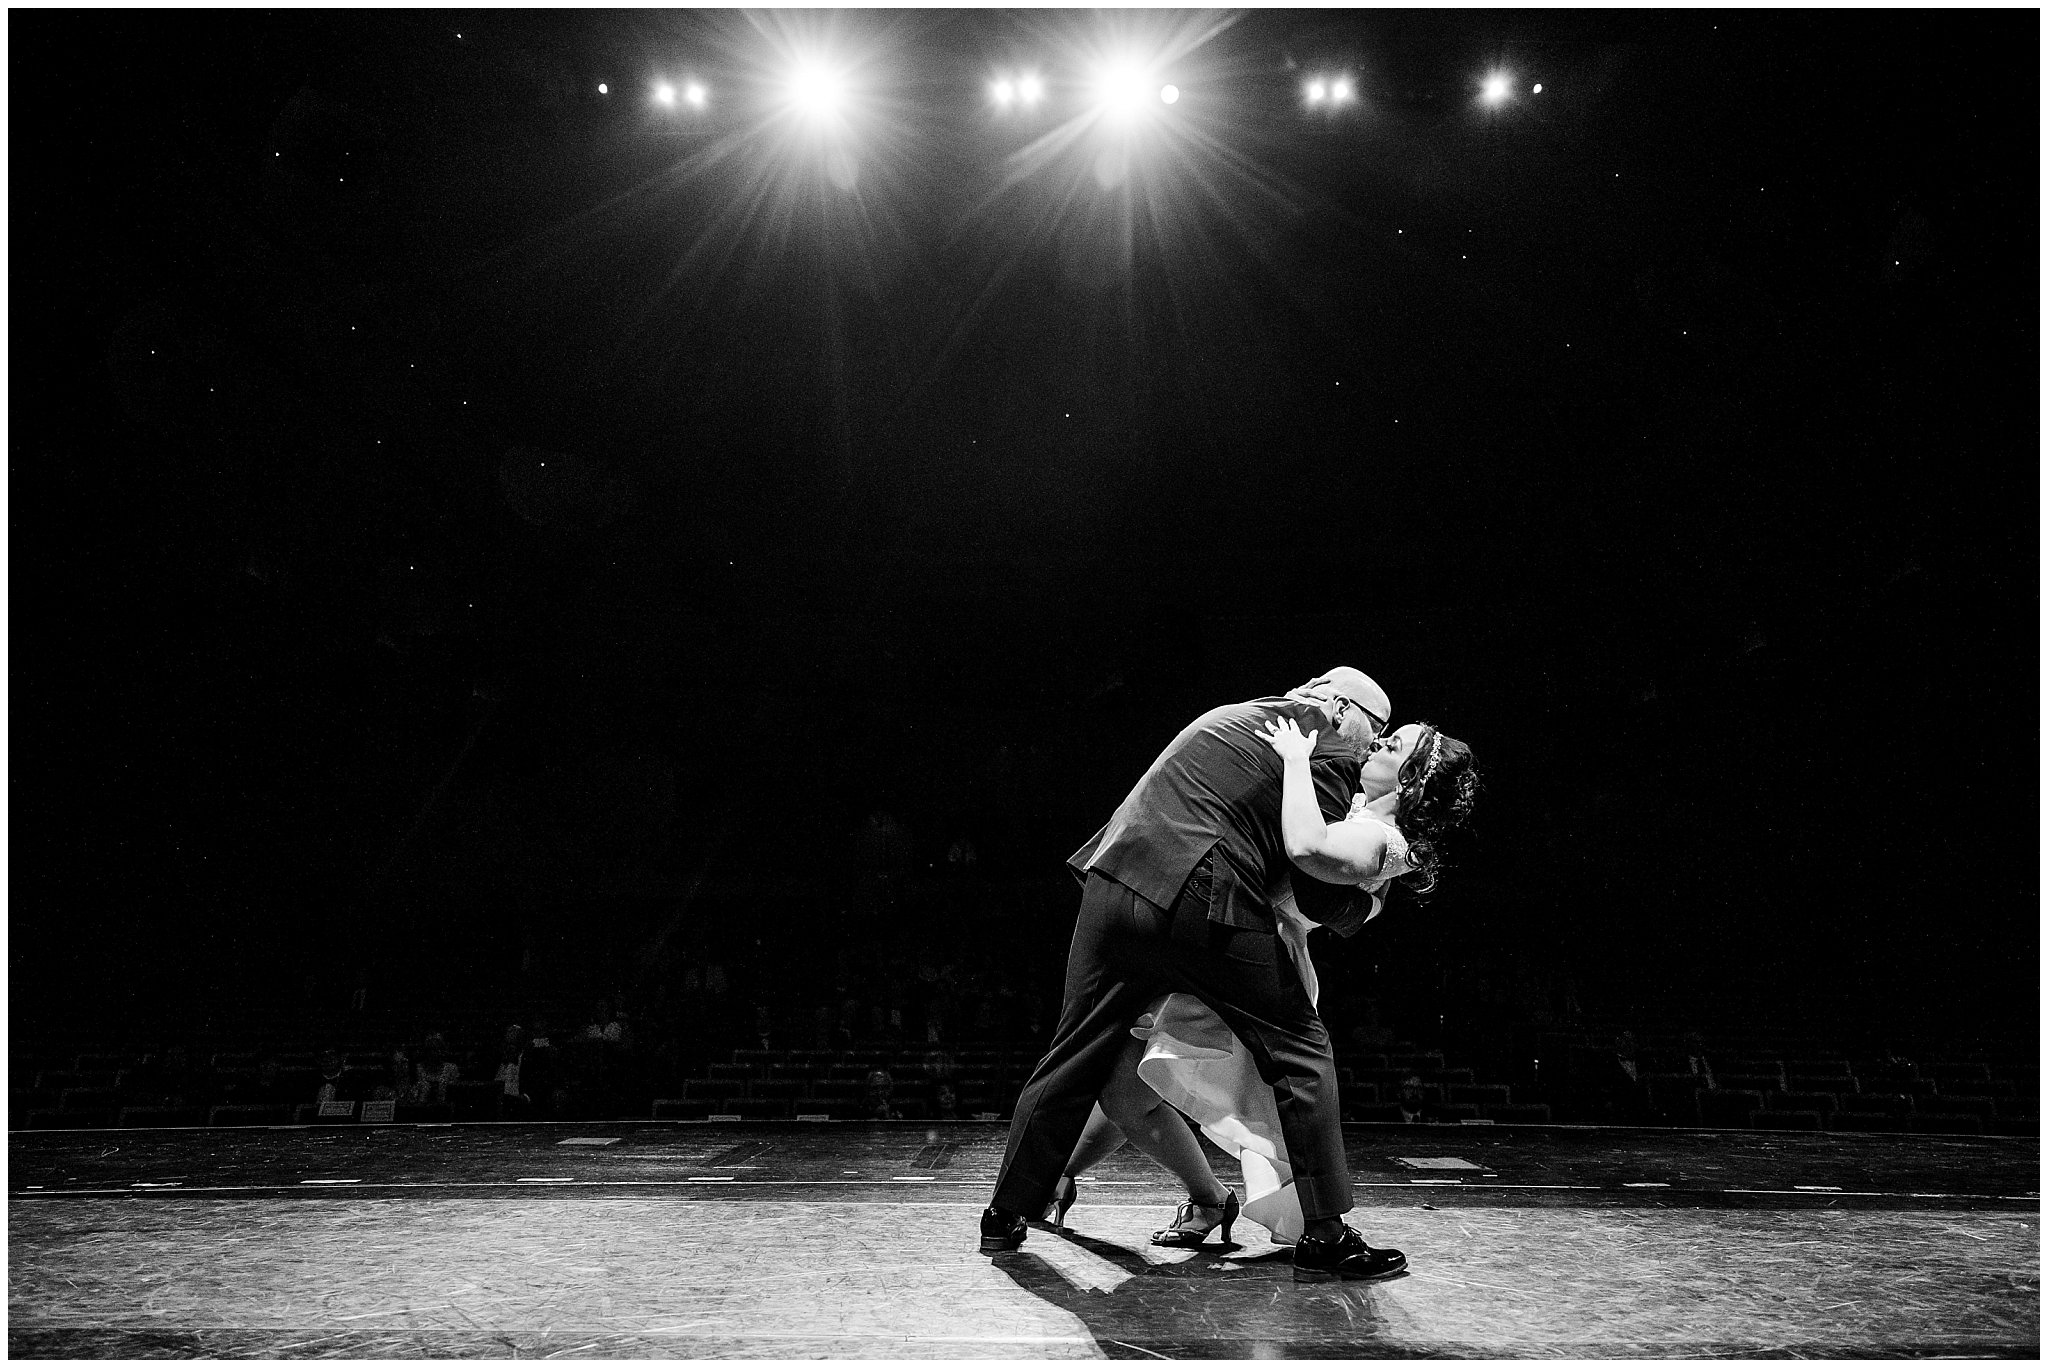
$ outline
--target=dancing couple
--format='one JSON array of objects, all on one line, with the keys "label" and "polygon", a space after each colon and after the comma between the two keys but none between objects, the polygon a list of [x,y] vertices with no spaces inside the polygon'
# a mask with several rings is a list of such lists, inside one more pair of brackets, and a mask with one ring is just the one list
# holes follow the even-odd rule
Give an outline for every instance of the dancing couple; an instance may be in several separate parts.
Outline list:
[{"label": "dancing couple", "polygon": [[[1016,1103],[1003,1165],[980,1231],[984,1253],[1018,1248],[1034,1215],[1060,1226],[1077,1195],[1075,1176],[1128,1141],[1183,1179],[1189,1194],[1154,1244],[1196,1247],[1217,1227],[1225,1244],[1240,1214],[1292,1247],[1295,1281],[1391,1278],[1407,1266],[1400,1250],[1373,1248],[1341,1218],[1352,1206],[1331,1040],[1316,1011],[1317,984],[1305,937],[1318,924],[1348,938],[1379,912],[1395,886],[1425,893],[1434,885],[1442,837],[1468,819],[1478,781],[1468,746],[1423,723],[1388,729],[1391,702],[1362,671],[1341,666],[1284,695],[1218,708],[1196,719],[1159,755],[1104,828],[1068,861],[1084,885],[1056,1033]],[[1212,1171],[1183,1114],[1240,1163],[1247,1196],[1243,1202]]]}]

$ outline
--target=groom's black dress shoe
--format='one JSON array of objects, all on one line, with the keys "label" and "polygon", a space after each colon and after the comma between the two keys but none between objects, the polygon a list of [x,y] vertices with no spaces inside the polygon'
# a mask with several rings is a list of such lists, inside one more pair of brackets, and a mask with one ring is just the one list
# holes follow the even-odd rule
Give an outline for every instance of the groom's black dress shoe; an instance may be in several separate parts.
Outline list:
[{"label": "groom's black dress shoe", "polygon": [[1027,1224],[1024,1217],[991,1206],[982,1213],[980,1228],[980,1250],[984,1253],[1004,1252],[1020,1247],[1026,1238]]},{"label": "groom's black dress shoe", "polygon": [[1369,1247],[1356,1230],[1346,1227],[1342,1237],[1331,1241],[1303,1236],[1294,1248],[1293,1265],[1295,1282],[1313,1282],[1333,1279],[1354,1280],[1379,1280],[1405,1272],[1407,1261],[1402,1251]]}]

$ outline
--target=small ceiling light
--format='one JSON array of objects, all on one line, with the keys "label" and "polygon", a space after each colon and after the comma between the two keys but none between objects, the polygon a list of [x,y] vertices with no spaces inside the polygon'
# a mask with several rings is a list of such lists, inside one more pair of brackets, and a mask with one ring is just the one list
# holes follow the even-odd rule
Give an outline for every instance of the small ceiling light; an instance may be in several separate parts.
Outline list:
[{"label": "small ceiling light", "polygon": [[1040,77],[1034,73],[1028,73],[1020,78],[1017,87],[1018,95],[1026,105],[1034,104],[1042,98],[1044,91]]},{"label": "small ceiling light", "polygon": [[1177,86],[1172,84],[1167,84],[1161,87],[1160,98],[1163,103],[1170,105],[1177,103],[1180,93]]},{"label": "small ceiling light", "polygon": [[1008,107],[1016,95],[1016,90],[1011,81],[1006,78],[1002,78],[995,81],[991,88],[991,94],[994,101],[1000,107]]},{"label": "small ceiling light", "polygon": [[700,109],[705,106],[708,98],[708,92],[704,86],[692,81],[685,89],[685,99],[694,108]]},{"label": "small ceiling light", "polygon": [[1543,90],[1543,85],[1540,83],[1536,83],[1532,88],[1532,94],[1541,94]]},{"label": "small ceiling light", "polygon": [[599,95],[608,95],[609,91],[608,84],[600,82],[597,87]]},{"label": "small ceiling light", "polygon": [[1307,85],[1305,93],[1307,101],[1312,104],[1320,103],[1327,97],[1327,86],[1321,79],[1313,80]]},{"label": "small ceiling light", "polygon": [[1350,101],[1353,96],[1353,88],[1348,78],[1339,78],[1331,85],[1330,94],[1333,103],[1341,104]]},{"label": "small ceiling light", "polygon": [[1487,104],[1498,105],[1508,98],[1510,88],[1508,77],[1503,73],[1494,73],[1487,77],[1482,86],[1482,98]]},{"label": "small ceiling light", "polygon": [[673,87],[666,82],[656,84],[653,91],[653,98],[657,103],[667,106],[673,106],[676,100],[676,93]]}]

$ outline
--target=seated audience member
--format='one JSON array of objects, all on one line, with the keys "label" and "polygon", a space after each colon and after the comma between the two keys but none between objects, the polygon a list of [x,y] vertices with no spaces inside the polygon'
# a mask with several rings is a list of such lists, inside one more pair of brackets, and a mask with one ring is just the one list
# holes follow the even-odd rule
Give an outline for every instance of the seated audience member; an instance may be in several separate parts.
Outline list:
[{"label": "seated audience member", "polygon": [[901,1115],[893,1105],[893,1077],[887,1070],[876,1070],[869,1073],[864,1083],[860,1110],[862,1119],[889,1120],[901,1119]]},{"label": "seated audience member", "polygon": [[1637,1046],[1632,1032],[1622,1031],[1615,1037],[1611,1053],[1606,1055],[1593,1080],[1594,1090],[1593,1105],[1600,1120],[1607,1124],[1638,1124],[1647,1118],[1648,1103],[1646,1086],[1640,1081],[1640,1071],[1636,1060]]},{"label": "seated audience member", "polygon": [[425,1036],[409,1094],[403,1100],[422,1105],[439,1105],[447,1102],[447,1086],[459,1079],[459,1067],[448,1057],[445,1038],[438,1032],[430,1032]]},{"label": "seated audience member", "polygon": [[344,1098],[342,1080],[345,1070],[342,1057],[338,1051],[330,1048],[322,1051],[319,1057],[320,1080],[314,1100],[321,1103],[358,1100],[353,1098]]},{"label": "seated audience member", "polygon": [[521,1088],[536,1115],[546,1118],[559,1115],[563,1077],[560,1053],[553,1040],[545,1017],[536,1016],[521,1059],[520,1072]]},{"label": "seated audience member", "polygon": [[633,1044],[630,1023],[623,1012],[614,1010],[608,999],[599,999],[594,1005],[592,1019],[582,1033],[583,1039],[608,1046],[627,1048]]},{"label": "seated audience member", "polygon": [[1706,1088],[1712,1089],[1716,1087],[1713,1071],[1706,1055],[1706,1044],[1700,1032],[1688,1032],[1684,1039],[1684,1047],[1690,1072],[1699,1077]]},{"label": "seated audience member", "polygon": [[370,1088],[367,1101],[407,1101],[414,1086],[414,1073],[411,1059],[402,1046],[393,1047],[388,1060],[385,1080]]},{"label": "seated audience member", "polygon": [[932,1119],[960,1119],[961,1115],[955,1090],[951,1083],[941,1080],[933,1088]]},{"label": "seated audience member", "polygon": [[1638,1081],[1639,1073],[1636,1062],[1637,1046],[1632,1032],[1625,1030],[1617,1035],[1614,1044],[1615,1064],[1630,1083]]},{"label": "seated audience member", "polygon": [[529,1102],[522,1090],[521,1072],[526,1043],[524,1030],[516,1024],[507,1027],[501,1039],[498,1062],[493,1079],[501,1084],[504,1101],[501,1105],[508,1112],[515,1107],[524,1108]]},{"label": "seated audience member", "polygon": [[1410,1074],[1402,1080],[1397,1096],[1404,1123],[1421,1123],[1425,1119],[1423,1113],[1428,1100],[1420,1074]]}]

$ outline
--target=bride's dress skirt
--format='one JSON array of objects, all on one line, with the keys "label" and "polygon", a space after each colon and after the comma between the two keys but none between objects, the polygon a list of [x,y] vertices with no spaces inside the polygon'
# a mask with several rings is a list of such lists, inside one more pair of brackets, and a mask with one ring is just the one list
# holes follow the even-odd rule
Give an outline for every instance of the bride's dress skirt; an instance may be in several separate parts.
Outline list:
[{"label": "bride's dress skirt", "polygon": [[1174,1107],[1193,1120],[1213,1143],[1240,1162],[1245,1190],[1242,1216],[1268,1229],[1275,1244],[1296,1243],[1304,1226],[1299,1200],[1293,1186],[1273,1090],[1261,1079],[1248,1053],[1218,1015],[1193,996],[1177,993],[1159,999],[1132,1030],[1147,1045],[1138,1069],[1140,1077]]}]

